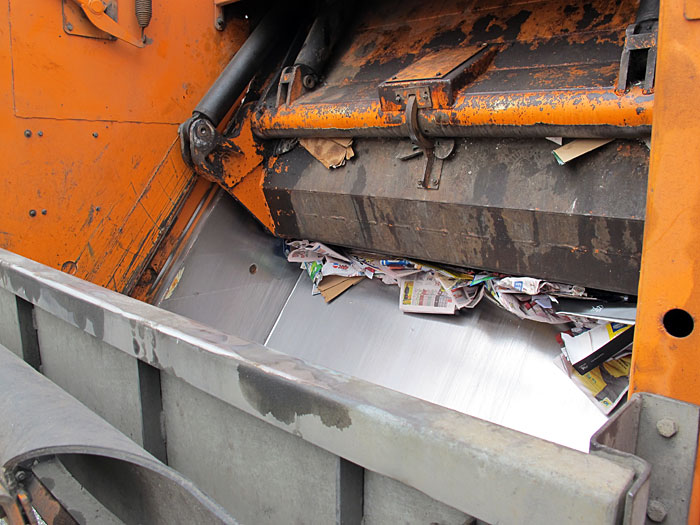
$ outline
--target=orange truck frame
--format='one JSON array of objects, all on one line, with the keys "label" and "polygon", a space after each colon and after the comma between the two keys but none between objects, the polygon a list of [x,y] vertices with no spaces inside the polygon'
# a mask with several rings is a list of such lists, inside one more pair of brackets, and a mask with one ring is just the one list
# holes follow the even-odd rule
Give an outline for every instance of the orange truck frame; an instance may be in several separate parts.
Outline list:
[{"label": "orange truck frame", "polygon": [[[178,128],[243,43],[248,32],[246,19],[229,17],[224,28],[222,6],[236,2],[154,1],[153,15],[146,27],[140,24],[133,3],[118,0],[118,17],[107,17],[111,4],[66,0],[7,1],[0,14],[0,150],[5,166],[0,182],[0,248],[113,291],[149,300],[149,286],[171,252],[176,249],[204,198],[211,198],[212,183],[198,177],[181,157]],[[649,393],[700,406],[700,345],[694,327],[700,308],[700,269],[697,255],[700,238],[700,155],[699,85],[696,79],[700,66],[700,2],[660,0],[656,85],[653,94],[632,93],[645,110],[636,112],[632,105],[606,115],[606,107],[582,107],[589,120],[624,117],[620,125],[646,125],[653,118],[647,202],[630,394]],[[378,107],[370,106],[350,116],[314,109],[296,115],[293,109],[256,117],[245,124],[236,141],[244,156],[227,157],[225,186],[236,187],[233,193],[273,232],[274,222],[261,196],[261,169],[253,127],[270,130],[286,126],[343,128],[400,126]],[[521,119],[523,125],[536,122],[540,117],[527,111],[495,115],[488,100],[443,118],[495,124]],[[696,463],[687,523],[700,523],[700,463]],[[565,108],[552,119],[577,110],[564,101]]]}]

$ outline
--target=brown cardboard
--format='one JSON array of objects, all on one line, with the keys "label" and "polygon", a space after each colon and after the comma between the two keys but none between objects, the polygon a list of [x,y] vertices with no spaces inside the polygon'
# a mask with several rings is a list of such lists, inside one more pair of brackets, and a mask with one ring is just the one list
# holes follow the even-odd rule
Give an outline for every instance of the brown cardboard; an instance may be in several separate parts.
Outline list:
[{"label": "brown cardboard", "polygon": [[558,163],[562,165],[589,152],[594,150],[610,142],[615,139],[577,139],[570,142],[561,147],[554,150],[553,153]]},{"label": "brown cardboard", "polygon": [[327,303],[330,302],[348,289],[365,278],[363,276],[353,277],[345,277],[334,275],[324,277],[320,284],[319,282],[318,288]]},{"label": "brown cardboard", "polygon": [[302,138],[299,142],[308,152],[318,160],[327,168],[336,168],[344,165],[346,160],[348,160],[354,156],[354,152],[351,146],[353,139],[349,138],[328,139],[326,138]]}]

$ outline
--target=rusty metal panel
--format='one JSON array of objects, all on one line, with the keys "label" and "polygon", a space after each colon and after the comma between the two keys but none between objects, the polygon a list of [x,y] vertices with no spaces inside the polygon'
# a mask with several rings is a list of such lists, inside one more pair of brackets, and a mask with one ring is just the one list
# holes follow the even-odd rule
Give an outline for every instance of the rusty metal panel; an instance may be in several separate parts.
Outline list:
[{"label": "rusty metal panel", "polygon": [[[421,127],[426,135],[442,136],[528,135],[599,136],[639,136],[650,132],[654,96],[635,88],[626,93],[615,92],[626,27],[635,19],[636,1],[563,3],[549,0],[510,4],[453,1],[436,4],[408,0],[383,3],[379,8],[358,11],[358,22],[347,33],[327,67],[324,83],[300,97],[290,106],[265,105],[253,118],[254,131],[263,138],[323,135],[386,136],[404,134],[403,106],[392,83],[402,80],[412,89],[431,87],[430,100],[421,98]],[[487,50],[488,60],[472,65],[463,81],[448,87],[446,81],[461,57],[463,63],[479,46]]]},{"label": "rusty metal panel", "polygon": [[417,187],[425,161],[421,156],[404,162],[395,157],[407,144],[390,140],[356,140],[356,157],[344,166],[330,172],[300,147],[278,159],[267,175],[264,188],[276,222],[276,233],[289,238],[310,238],[345,246],[518,275],[529,275],[632,294],[636,293],[643,227],[648,149],[638,141],[616,141],[568,165],[559,167],[552,155],[552,144],[545,140],[469,139],[458,141],[453,155],[444,162],[439,190],[428,192]]}]

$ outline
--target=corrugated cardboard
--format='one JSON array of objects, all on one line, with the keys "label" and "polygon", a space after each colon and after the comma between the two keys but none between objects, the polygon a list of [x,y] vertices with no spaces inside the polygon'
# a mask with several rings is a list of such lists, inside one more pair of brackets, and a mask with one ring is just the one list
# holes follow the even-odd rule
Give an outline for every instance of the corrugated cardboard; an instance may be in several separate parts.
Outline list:
[{"label": "corrugated cardboard", "polygon": [[562,165],[602,146],[610,142],[615,139],[577,139],[553,151],[554,156],[559,164]]}]

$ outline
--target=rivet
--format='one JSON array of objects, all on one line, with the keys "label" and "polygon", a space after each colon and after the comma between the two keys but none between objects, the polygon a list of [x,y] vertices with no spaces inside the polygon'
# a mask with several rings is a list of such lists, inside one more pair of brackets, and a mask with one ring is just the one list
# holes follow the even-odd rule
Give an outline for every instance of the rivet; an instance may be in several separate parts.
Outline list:
[{"label": "rivet", "polygon": [[92,135],[95,139],[96,138],[98,137],[98,133],[97,132],[93,132]]},{"label": "rivet", "polygon": [[29,138],[33,135],[32,134],[31,130],[28,129],[24,131],[24,136],[28,138]]},{"label": "rivet", "polygon": [[66,27],[66,30],[70,32],[71,31],[73,30],[73,27],[71,23],[67,23],[65,27]]},{"label": "rivet", "polygon": [[43,137],[43,131],[39,130],[41,131],[38,131],[37,135],[40,137]]},{"label": "rivet", "polygon": [[36,210],[32,209],[28,211],[30,212],[29,213],[30,217],[35,217],[37,213]]},{"label": "rivet", "polygon": [[47,214],[47,210],[46,209],[42,209],[41,211],[42,215],[46,215]]}]

